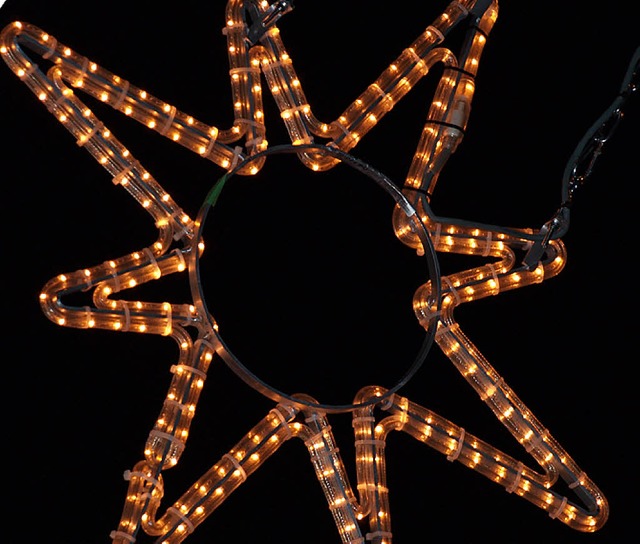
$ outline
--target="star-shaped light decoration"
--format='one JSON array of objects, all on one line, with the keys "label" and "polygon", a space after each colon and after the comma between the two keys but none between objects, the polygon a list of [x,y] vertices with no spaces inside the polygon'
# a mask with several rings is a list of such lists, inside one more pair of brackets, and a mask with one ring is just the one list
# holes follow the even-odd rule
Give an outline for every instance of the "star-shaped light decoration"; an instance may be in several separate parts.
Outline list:
[{"label": "star-shaped light decoration", "polygon": [[[163,543],[182,542],[291,437],[303,440],[342,542],[391,542],[390,494],[385,473],[387,435],[401,430],[442,454],[446,460],[463,464],[578,531],[595,532],[607,521],[608,505],[600,490],[516,395],[498,372],[463,333],[453,314],[456,306],[543,281],[557,275],[565,265],[565,248],[559,236],[567,226],[566,208],[540,229],[516,229],[438,218],[429,205],[440,173],[463,137],[469,116],[480,56],[498,15],[498,2],[465,0],[451,3],[334,122],[322,122],[314,116],[276,23],[293,8],[291,1],[280,0],[273,3],[233,0],[227,2],[226,27],[234,111],[234,124],[226,131],[206,124],[84,57],[34,25],[16,21],[1,32],[1,57],[75,139],[152,217],[159,233],[155,241],[133,253],[50,279],[39,298],[46,317],[61,326],[161,335],[176,339],[179,349],[167,395],[145,447],[143,460],[126,472],[129,485],[120,522],[110,538],[122,544],[141,539],[143,532]],[[362,387],[350,404],[330,405],[303,394],[290,395],[266,383],[247,369],[228,347],[206,302],[199,273],[201,256],[206,255],[203,232],[206,217],[231,177],[259,175],[270,154],[294,152],[310,171],[323,172],[346,165],[364,172],[394,198],[394,233],[405,244],[426,257],[431,278],[414,294],[414,312],[428,334],[414,365],[395,385]],[[178,463],[188,442],[189,432],[211,363],[223,361],[253,388],[275,402],[271,410],[172,504],[165,507],[163,472]],[[197,218],[186,212],[79,97],[85,93],[219,166],[225,173],[207,196]],[[440,415],[400,395],[399,390],[423,361],[433,339],[485,404],[538,465],[535,469],[480,439]],[[435,65],[444,67],[405,185],[397,189],[383,174],[351,157],[350,151]],[[140,301],[126,298],[127,291],[176,273],[189,277],[193,300],[183,303]],[[353,414],[357,476],[355,488],[350,482],[329,423],[331,413]],[[261,95],[265,87],[274,96],[292,145],[268,146]],[[483,260],[481,266],[440,277],[434,251],[474,256]],[[445,45],[449,35],[464,26],[466,32],[457,56]],[[67,303],[80,292],[92,294],[91,304],[78,306]],[[34,53],[52,66],[46,70],[31,58]],[[566,489],[555,490],[561,480]]]}]

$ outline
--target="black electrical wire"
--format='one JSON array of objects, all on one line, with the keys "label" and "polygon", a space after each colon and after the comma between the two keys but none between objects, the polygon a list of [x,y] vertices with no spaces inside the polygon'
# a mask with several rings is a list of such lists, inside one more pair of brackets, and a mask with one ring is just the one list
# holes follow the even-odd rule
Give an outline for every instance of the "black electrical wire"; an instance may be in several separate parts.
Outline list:
[{"label": "black electrical wire", "polygon": [[[199,310],[209,322],[208,332],[214,336],[213,341],[219,343],[221,349],[217,351],[226,364],[234,373],[255,390],[276,402],[290,404],[304,410],[312,409],[328,413],[341,413],[351,411],[387,401],[414,376],[424,362],[434,342],[440,310],[441,298],[440,268],[435,248],[427,231],[416,211],[398,187],[386,176],[365,162],[334,147],[317,144],[308,144],[298,145],[286,144],[269,148],[246,158],[225,174],[213,185],[200,209],[195,222],[196,228],[192,242],[190,254],[190,280],[193,297]],[[427,271],[432,287],[431,299],[434,310],[433,315],[426,329],[426,336],[415,358],[401,378],[383,394],[358,403],[340,404],[327,404],[313,401],[303,397],[290,395],[265,382],[252,372],[234,355],[218,332],[212,315],[207,307],[200,277],[200,252],[198,248],[202,240],[202,235],[207,216],[217,202],[226,183],[236,174],[246,168],[248,164],[267,155],[284,154],[297,154],[311,152],[333,157],[371,178],[375,183],[389,194],[412,222],[412,227],[422,243],[427,264]]]},{"label": "black electrical wire", "polygon": [[[579,142],[566,165],[562,181],[561,206],[551,219],[537,232],[527,232],[521,229],[505,227],[485,223],[481,223],[436,215],[432,212],[427,195],[421,195],[421,203],[427,216],[435,223],[445,223],[465,227],[476,228],[518,238],[540,244],[547,244],[550,240],[560,238],[565,235],[569,227],[569,212],[573,194],[578,185],[583,183],[593,169],[593,164],[600,154],[602,145],[609,140],[623,115],[623,107],[629,98],[638,90],[640,74],[640,47],[638,47],[632,56],[618,93],[612,102],[589,128]],[[578,175],[578,169],[587,161],[586,175]]]},{"label": "black electrical wire", "polygon": [[[579,142],[572,154],[566,166],[562,181],[562,203],[570,203],[576,184],[582,184],[593,169],[593,163],[600,153],[601,146],[609,140],[623,116],[623,107],[627,101],[638,89],[638,80],[640,76],[640,47],[638,47],[633,54],[624,77],[618,94],[611,103],[590,127]],[[588,162],[585,174],[581,175],[578,168],[586,161]]]}]

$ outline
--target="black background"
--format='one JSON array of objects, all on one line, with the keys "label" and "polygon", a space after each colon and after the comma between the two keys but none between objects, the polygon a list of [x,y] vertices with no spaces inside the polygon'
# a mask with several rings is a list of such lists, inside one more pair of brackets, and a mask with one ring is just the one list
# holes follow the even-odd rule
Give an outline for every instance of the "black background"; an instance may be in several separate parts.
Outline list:
[{"label": "black background", "polygon": [[[23,542],[105,543],[118,521],[127,486],[121,474],[141,459],[145,438],[160,409],[178,351],[170,338],[67,329],[50,323],[39,309],[37,294],[48,278],[138,250],[156,240],[152,221],[107,175],[7,68],[0,67],[1,152],[5,218],[4,286],[5,391],[5,472],[10,476],[8,530]],[[621,542],[635,534],[638,484],[635,445],[637,406],[635,187],[640,180],[638,154],[640,112],[636,95],[585,186],[578,192],[567,236],[568,264],[558,278],[460,308],[456,313],[463,330],[610,501],[611,517],[596,534],[577,533],[523,500],[400,433],[391,434],[386,451],[395,542],[425,541],[518,543],[539,542]],[[370,383],[393,384],[411,362],[424,336],[410,309],[410,296],[425,278],[424,261],[390,238],[390,200],[364,176],[342,169],[325,184],[288,158],[270,157],[263,177],[235,179],[225,191],[213,227],[205,286],[234,349],[246,364],[288,392],[309,391],[325,402],[347,403],[358,387]],[[464,141],[441,175],[432,204],[436,214],[506,226],[539,228],[558,209],[563,169],[579,139],[615,97],[640,36],[637,6],[620,0],[588,6],[583,2],[504,2],[481,61],[471,118]],[[225,50],[223,2],[105,2],[8,0],[0,10],[1,27],[16,19],[35,24],[81,54],[207,123],[226,129],[233,120]],[[300,2],[278,25],[314,112],[321,120],[334,120],[437,15],[446,3]],[[340,541],[301,441],[290,441],[187,540],[191,542],[336,542]],[[219,364],[212,369],[182,462],[165,474],[167,506],[238,441],[272,405]],[[96,105],[95,110],[192,217],[222,170],[140,126]],[[436,347],[402,394],[520,457],[527,459]],[[422,128],[437,76],[435,69],[352,152],[402,185]],[[140,291],[139,296],[188,303],[191,295],[185,274]],[[352,432],[349,415],[335,415],[331,422],[354,484]],[[265,95],[268,139],[271,145],[288,141],[270,95]],[[441,258],[444,273],[475,266],[475,261]]]}]

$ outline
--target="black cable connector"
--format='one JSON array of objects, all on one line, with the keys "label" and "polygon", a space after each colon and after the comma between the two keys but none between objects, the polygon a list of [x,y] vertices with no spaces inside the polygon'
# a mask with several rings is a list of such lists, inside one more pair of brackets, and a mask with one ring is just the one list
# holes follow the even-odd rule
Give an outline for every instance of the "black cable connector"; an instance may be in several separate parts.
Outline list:
[{"label": "black cable connector", "polygon": [[282,16],[292,11],[294,7],[293,0],[278,0],[270,5],[268,9],[260,14],[255,6],[251,5],[251,14],[257,20],[249,27],[247,39],[251,45],[255,45],[270,27],[274,25]]},{"label": "black cable connector", "polygon": [[523,265],[529,270],[536,268],[546,252],[550,241],[563,235],[567,228],[569,215],[569,206],[562,206],[555,214],[552,219],[543,225],[539,232],[539,238],[533,244],[528,251],[523,260]]}]

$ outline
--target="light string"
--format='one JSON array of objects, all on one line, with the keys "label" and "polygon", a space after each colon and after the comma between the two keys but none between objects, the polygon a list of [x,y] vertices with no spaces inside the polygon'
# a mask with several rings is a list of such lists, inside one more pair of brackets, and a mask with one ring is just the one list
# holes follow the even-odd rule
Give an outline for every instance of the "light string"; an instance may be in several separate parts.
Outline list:
[{"label": "light string", "polygon": [[[442,454],[448,461],[461,463],[548,513],[550,517],[582,532],[595,532],[605,524],[609,510],[606,498],[461,330],[452,313],[460,305],[544,281],[563,271],[567,253],[556,229],[512,229],[434,216],[429,207],[439,176],[465,134],[480,56],[498,15],[498,1],[454,0],[336,120],[324,123],[314,116],[275,23],[292,9],[292,2],[228,1],[225,26],[235,122],[227,130],[211,126],[148,93],[78,53],[34,25],[15,21],[0,33],[0,56],[83,148],[150,214],[159,233],[155,242],[130,254],[50,279],[39,296],[44,314],[58,325],[170,336],[179,344],[179,357],[171,369],[169,391],[145,445],[144,458],[125,474],[129,487],[119,524],[110,536],[116,544],[136,542],[144,533],[166,544],[182,542],[291,437],[304,442],[342,542],[392,542],[390,495],[386,477],[386,438],[391,431],[402,431]],[[297,156],[311,171],[325,171],[347,160],[345,155],[437,64],[444,66],[402,193],[406,206],[397,205],[392,216],[396,237],[421,254],[427,250],[486,258],[486,264],[441,277],[437,275],[418,289],[412,302],[417,319],[480,398],[540,468],[537,472],[432,411],[378,385],[364,386],[347,408],[353,412],[357,486],[350,485],[323,403],[304,395],[285,397],[172,505],[160,512],[164,488],[162,472],[180,461],[211,362],[226,359],[215,329],[197,295],[191,303],[137,301],[119,298],[141,284],[186,271],[193,275],[198,257],[205,249],[194,221],[79,98],[76,92],[86,93],[234,175],[257,175],[268,155],[262,95],[264,83],[275,100]],[[466,37],[457,55],[443,45],[452,29],[466,22]],[[92,292],[92,306],[70,306],[64,302],[71,293]],[[45,72],[27,55],[26,49],[53,65]],[[576,497],[575,501],[552,488],[561,479]],[[415,229],[414,214],[420,219],[421,229]],[[318,138],[329,151],[319,152]]]}]

